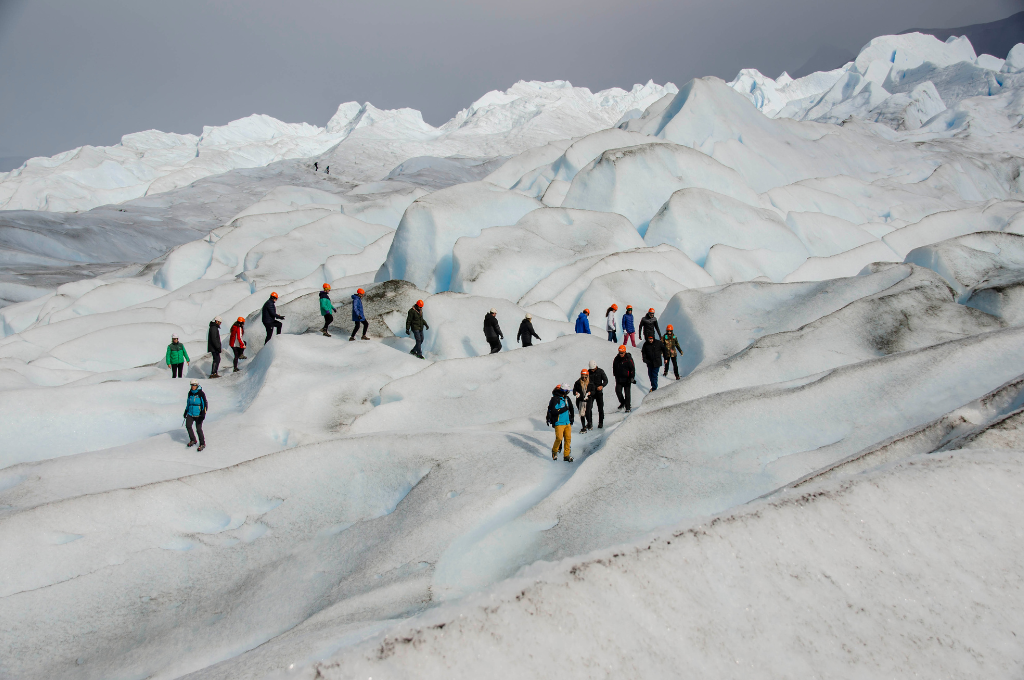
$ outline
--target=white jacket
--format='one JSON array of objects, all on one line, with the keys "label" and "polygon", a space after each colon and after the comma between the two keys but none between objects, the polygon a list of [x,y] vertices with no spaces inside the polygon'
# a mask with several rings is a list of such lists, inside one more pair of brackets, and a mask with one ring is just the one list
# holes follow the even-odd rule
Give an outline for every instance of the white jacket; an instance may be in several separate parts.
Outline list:
[{"label": "white jacket", "polygon": [[607,316],[606,331],[613,332],[617,330],[615,312],[615,310],[610,310]]}]

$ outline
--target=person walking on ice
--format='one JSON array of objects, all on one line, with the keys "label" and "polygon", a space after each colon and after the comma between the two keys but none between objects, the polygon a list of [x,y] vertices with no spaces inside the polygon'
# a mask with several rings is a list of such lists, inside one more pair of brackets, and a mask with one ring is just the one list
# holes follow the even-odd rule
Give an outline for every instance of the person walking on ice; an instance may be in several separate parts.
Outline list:
[{"label": "person walking on ice", "polygon": [[588,409],[589,416],[592,424],[593,413],[593,409],[596,404],[598,415],[598,429],[603,429],[604,413],[604,407],[603,390],[609,383],[607,375],[603,369],[599,368],[595,360],[589,361],[589,371],[590,391]]},{"label": "person walking on ice", "polygon": [[190,361],[187,351],[182,343],[180,343],[177,334],[173,334],[171,341],[166,350],[165,359],[166,364],[171,368],[172,374],[172,378],[179,378],[183,377],[184,365]]},{"label": "person walking on ice", "polygon": [[[183,415],[189,437],[188,448],[197,444],[196,434],[198,434],[198,446],[197,451],[203,451],[205,447],[205,439],[202,425],[209,407],[208,401],[197,380],[193,379],[190,383],[190,390],[187,397],[185,411]],[[192,431],[195,425],[195,432]]]},{"label": "person walking on ice", "polygon": [[580,434],[585,433],[592,429],[592,418],[590,392],[591,392],[589,372],[588,369],[582,369],[580,378],[573,384],[573,394],[576,398],[576,404],[580,415],[581,423],[581,427]]},{"label": "person walking on ice", "polygon": [[681,356],[683,352],[677,338],[673,331],[673,327],[671,324],[666,326],[666,331],[662,338],[664,353],[664,376],[668,376],[669,364],[671,362],[676,381],[680,379],[677,359],[677,355]]},{"label": "person walking on ice", "polygon": [[211,352],[212,360],[212,365],[210,377],[212,379],[220,377],[218,372],[221,358],[222,345],[220,334],[220,328],[223,320],[218,315],[210,324],[208,335],[208,346],[207,351]]},{"label": "person walking on ice", "polygon": [[324,282],[323,289],[319,294],[320,313],[324,318],[324,324],[321,330],[322,334],[327,337],[331,337],[328,330],[329,326],[334,320],[333,314],[336,310],[331,300],[329,295],[331,288],[330,284]]},{"label": "person walking on ice", "polygon": [[359,330],[360,325],[362,325],[362,334],[361,339],[366,340],[370,340],[367,335],[368,323],[365,317],[363,306],[363,296],[366,294],[364,289],[360,288],[351,296],[352,302],[352,320],[354,323],[354,328],[349,340],[354,341]]},{"label": "person walking on ice", "polygon": [[500,340],[504,338],[496,317],[498,311],[494,308],[491,308],[485,317],[483,327],[485,338],[488,342],[490,347],[490,354],[496,353],[501,351],[502,347]]},{"label": "person walking on ice", "polygon": [[640,335],[642,340],[651,335],[655,335],[656,339],[660,339],[662,335],[659,327],[654,308],[650,308],[648,313],[640,320]]},{"label": "person walking on ice", "polygon": [[274,333],[275,328],[279,336],[282,331],[282,325],[280,321],[286,318],[282,315],[277,314],[276,307],[276,302],[279,295],[275,292],[271,292],[270,296],[263,306],[262,311],[262,322],[267,332],[265,344],[269,343]]},{"label": "person walking on ice", "polygon": [[663,345],[661,341],[657,339],[652,335],[647,335],[641,351],[641,355],[644,362],[647,366],[652,392],[658,389],[658,376],[663,363]]},{"label": "person walking on ice", "polygon": [[243,339],[245,318],[240,316],[232,326],[230,330],[229,345],[232,349],[233,353],[233,366],[234,372],[239,372],[238,362],[240,358],[244,358],[245,343]]},{"label": "person walking on ice", "polygon": [[418,300],[412,308],[408,311],[406,325],[406,334],[412,334],[415,340],[415,345],[410,353],[419,358],[424,359],[422,352],[422,345],[424,338],[424,329],[429,329],[429,326],[425,320],[422,311],[424,304],[424,300]]},{"label": "person walking on ice", "polygon": [[571,401],[568,396],[569,392],[567,383],[555,386],[548,406],[546,423],[555,428],[555,439],[552,449],[552,459],[557,460],[558,453],[564,448],[564,462],[573,462],[571,455],[571,433],[574,422],[574,413]]},{"label": "person walking on ice", "polygon": [[608,340],[611,342],[617,342],[617,328],[615,314],[618,308],[616,304],[612,304],[606,311],[606,329],[608,333]]},{"label": "person walking on ice", "polygon": [[541,340],[540,336],[536,334],[532,322],[532,315],[527,313],[520,325],[516,340],[520,342],[524,348],[532,346],[532,339],[535,338]]},{"label": "person walking on ice", "polygon": [[633,311],[631,306],[628,304],[626,310],[622,317],[623,343],[624,345],[628,339],[634,348],[636,347],[635,338],[635,332]]},{"label": "person walking on ice", "polygon": [[589,309],[584,309],[578,316],[575,326],[575,332],[578,334],[591,334],[589,322]]},{"label": "person walking on ice", "polygon": [[616,384],[615,390],[619,403],[618,409],[625,409],[626,414],[631,411],[631,387],[636,381],[635,365],[632,357],[628,352],[625,344],[618,346],[618,353],[613,361],[612,369]]}]

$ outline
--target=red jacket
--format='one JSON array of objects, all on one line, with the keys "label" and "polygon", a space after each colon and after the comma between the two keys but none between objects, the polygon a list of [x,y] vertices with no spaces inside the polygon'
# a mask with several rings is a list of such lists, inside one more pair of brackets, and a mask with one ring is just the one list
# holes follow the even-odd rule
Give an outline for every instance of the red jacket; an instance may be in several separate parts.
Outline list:
[{"label": "red jacket", "polygon": [[236,322],[231,326],[229,346],[243,348],[246,346],[243,340],[244,329],[242,325]]}]

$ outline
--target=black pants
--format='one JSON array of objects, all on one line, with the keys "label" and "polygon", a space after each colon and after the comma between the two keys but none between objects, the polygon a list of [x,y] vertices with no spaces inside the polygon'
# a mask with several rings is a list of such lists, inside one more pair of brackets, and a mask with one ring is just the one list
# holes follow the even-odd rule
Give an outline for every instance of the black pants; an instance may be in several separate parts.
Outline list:
[{"label": "black pants", "polygon": [[327,330],[330,324],[333,322],[334,318],[332,314],[325,314],[324,317],[324,325],[322,329]]},{"label": "black pants", "polygon": [[418,330],[413,329],[412,333],[415,340],[415,345],[412,351],[412,353],[418,356],[422,354],[422,345],[424,338],[424,333],[422,329]]},{"label": "black pants", "polygon": [[365,319],[363,320],[355,322],[355,326],[352,333],[351,337],[353,340],[356,336],[361,323],[362,327],[362,335],[366,336],[368,328],[368,323]]},{"label": "black pants", "polygon": [[189,435],[190,442],[196,441],[196,437],[193,431],[193,423],[198,436],[198,441],[200,445],[205,445],[205,439],[202,426],[205,416],[196,417],[188,416],[186,418],[186,428]]},{"label": "black pants", "polygon": [[501,342],[499,338],[495,336],[491,336],[486,338],[490,346],[490,352],[491,354],[500,352],[502,348]]},{"label": "black pants", "polygon": [[221,359],[221,351],[213,351],[212,354],[212,363],[211,374],[218,374],[219,367]]},{"label": "black pants", "polygon": [[527,336],[529,337],[523,337],[521,340],[523,348],[524,347],[531,347],[532,345],[532,336]]},{"label": "black pants", "polygon": [[590,411],[590,418],[592,423],[593,415],[593,408],[596,403],[598,414],[598,423],[599,427],[603,426],[604,416],[604,407],[603,390],[601,391],[596,391],[591,395],[588,406],[588,411]]},{"label": "black pants", "polygon": [[585,429],[587,428],[591,428],[593,424],[592,419],[592,410],[591,412],[592,401],[588,398],[583,399],[577,399],[576,404],[580,415],[581,427]]},{"label": "black pants", "polygon": [[170,366],[172,373],[172,378],[179,378],[183,377],[183,371],[184,363],[179,363],[177,364],[171,364]]},{"label": "black pants", "polygon": [[240,358],[244,352],[244,348],[238,347],[232,347],[233,353],[234,354],[233,361],[233,368],[238,371],[238,362]]},{"label": "black pants", "polygon": [[677,379],[679,378],[679,374],[677,361],[677,357],[665,357],[664,370],[664,375],[668,376],[668,372],[670,361],[674,371],[674,374]]},{"label": "black pants", "polygon": [[620,404],[624,406],[627,410],[631,408],[631,392],[632,382],[622,382],[616,381],[615,391]]},{"label": "black pants", "polygon": [[267,334],[265,341],[265,344],[269,342],[272,337],[274,333],[275,327],[279,336],[282,330],[282,323],[279,321],[275,321],[272,325],[268,325],[264,324]]}]

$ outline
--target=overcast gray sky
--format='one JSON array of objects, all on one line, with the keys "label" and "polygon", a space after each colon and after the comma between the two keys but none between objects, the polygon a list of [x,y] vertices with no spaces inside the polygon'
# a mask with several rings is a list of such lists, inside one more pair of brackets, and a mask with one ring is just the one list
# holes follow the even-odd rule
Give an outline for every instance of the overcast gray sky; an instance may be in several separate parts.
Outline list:
[{"label": "overcast gray sky", "polygon": [[84,144],[115,145],[122,134],[147,129],[199,133],[203,125],[217,125],[254,113],[266,113],[286,121],[325,125],[339,103],[350,100],[369,101],[380,108],[419,108],[428,122],[438,126],[489,89],[505,89],[519,79],[564,79],[593,90],[648,81],[683,83],[694,76],[715,75],[730,79],[742,67],[755,67],[771,75],[798,68],[822,46],[855,51],[871,37],[912,27],[949,27],[997,20],[1024,8],[1024,0],[491,0],[333,0],[0,0],[0,156],[49,155]]}]

